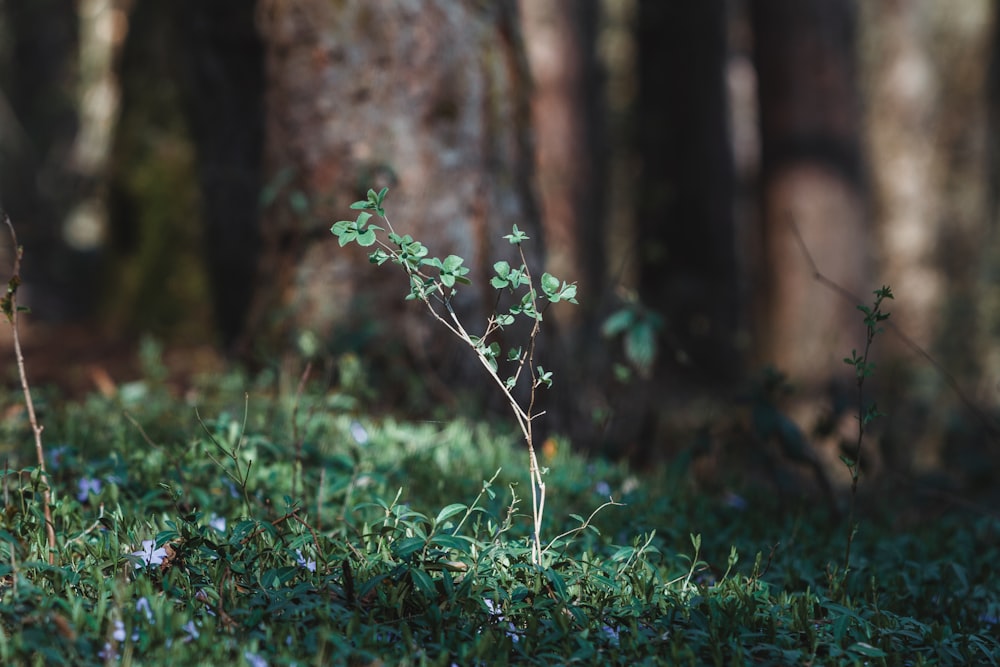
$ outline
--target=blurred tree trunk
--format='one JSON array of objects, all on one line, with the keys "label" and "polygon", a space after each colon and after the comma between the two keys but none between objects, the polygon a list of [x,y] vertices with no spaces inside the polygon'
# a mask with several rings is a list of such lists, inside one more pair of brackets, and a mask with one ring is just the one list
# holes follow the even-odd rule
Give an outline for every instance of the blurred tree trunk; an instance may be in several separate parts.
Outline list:
[{"label": "blurred tree trunk", "polygon": [[799,244],[798,233],[822,274],[867,301],[873,289],[869,270],[871,240],[867,228],[863,165],[860,147],[860,109],[855,70],[855,9],[850,0],[755,0],[751,5],[755,60],[758,73],[761,133],[762,258],[756,332],[759,361],[777,366],[799,385],[816,387],[846,373],[842,358],[861,343],[862,330],[856,306],[814,279],[811,265]]},{"label": "blurred tree trunk", "polygon": [[[990,221],[997,213],[989,208],[989,163],[997,154],[988,147],[989,128],[990,50],[996,50],[996,4],[987,0],[969,0],[959,10],[944,0],[923,0],[905,3],[862,3],[862,48],[867,106],[865,127],[873,168],[872,183],[884,278],[894,289],[893,322],[911,339],[933,355],[963,388],[982,382],[983,396],[995,396],[996,377],[1000,369],[1000,351],[995,343],[1000,299],[997,259],[1000,254]],[[921,469],[941,466],[943,442],[958,443],[953,407],[960,399],[946,387],[946,378],[935,372],[903,342],[888,338],[886,351],[901,362],[890,367],[902,371],[887,378],[892,399],[879,402],[888,408],[897,462]],[[968,467],[980,475],[983,467],[977,462]]]},{"label": "blurred tree trunk", "polygon": [[543,231],[545,236],[547,270],[566,281],[577,282],[579,305],[557,304],[546,318],[544,334],[557,340],[544,364],[555,368],[558,379],[551,392],[549,412],[546,424],[572,437],[578,447],[594,445],[594,410],[607,403],[606,384],[600,380],[609,374],[607,344],[597,335],[606,295],[604,241],[606,209],[607,152],[603,97],[604,79],[597,53],[600,8],[598,0],[519,0],[522,30],[532,78],[531,105],[535,135],[534,152]]},{"label": "blurred tree trunk", "polygon": [[227,347],[233,345],[244,330],[254,287],[259,250],[260,169],[264,138],[264,48],[255,26],[255,3],[247,0],[185,0],[175,3],[175,24],[179,32],[181,79],[192,136],[197,150],[197,168],[200,187],[205,253],[216,318],[223,342]]},{"label": "blurred tree trunk", "polygon": [[78,108],[79,22],[76,3],[70,0],[39,0],[5,4],[4,9],[5,30],[0,77],[0,180],[0,205],[8,212],[18,229],[20,243],[28,249],[23,272],[25,283],[23,299],[41,318],[57,320],[85,314],[89,306],[93,257],[76,251],[64,240],[64,225],[71,211],[91,186],[84,174],[78,172],[73,157],[80,119]]},{"label": "blurred tree trunk", "polygon": [[201,219],[195,173],[195,156],[178,79],[181,62],[174,4],[138,2],[129,18],[130,28],[123,50],[119,74],[122,84],[122,108],[116,131],[109,201],[111,215],[102,322],[115,330],[131,334],[148,333],[165,340],[185,338],[202,342],[215,336],[201,247]]},{"label": "blurred tree trunk", "polygon": [[511,245],[501,237],[516,224],[532,238],[526,249],[538,259],[542,237],[530,189],[532,178],[529,89],[514,0],[484,3],[471,0],[424,0],[406,4],[394,3],[261,0],[258,21],[266,47],[266,207],[262,214],[262,264],[248,342],[282,345],[310,333],[325,345],[357,347],[365,343],[374,353],[403,339],[408,353],[430,374],[446,381],[466,372],[481,378],[471,353],[455,354],[456,347],[416,304],[404,301],[406,281],[394,266],[371,267],[363,250],[339,248],[328,229],[334,221],[355,216],[347,207],[368,189],[389,186],[388,212],[396,229],[426,243],[433,255],[458,254],[472,269],[473,288],[460,291],[456,307],[472,332],[483,326],[496,298],[488,284],[494,260],[513,257]]},{"label": "blurred tree trunk", "polygon": [[521,20],[533,85],[531,97],[537,179],[547,249],[546,266],[555,275],[578,284],[581,307],[569,307],[557,314],[568,318],[579,318],[583,310],[594,308],[604,286],[603,226],[606,147],[604,143],[602,100],[602,77],[596,55],[599,8],[598,0],[520,0]]},{"label": "blurred tree trunk", "polygon": [[740,357],[735,342],[739,326],[739,311],[733,213],[734,182],[732,153],[729,138],[724,72],[727,54],[725,3],[721,0],[688,3],[641,0],[638,6],[637,31],[639,72],[635,145],[642,165],[636,190],[638,211],[639,297],[646,306],[666,315],[669,344],[661,358],[679,360],[682,365],[668,364],[669,373],[685,372],[688,381],[706,385],[728,382],[741,374]]},{"label": "blurred tree trunk", "polygon": [[968,289],[977,278],[970,256],[980,247],[983,231],[987,155],[981,139],[985,131],[987,82],[993,3],[980,0],[963,4],[963,12],[953,12],[943,0],[918,3],[875,3],[862,5],[867,108],[866,129],[873,166],[873,194],[882,249],[880,266],[898,297],[894,318],[910,337],[923,346],[932,346],[942,334],[962,348],[949,350],[962,356],[973,348],[940,327],[942,309],[958,305],[948,292],[971,307]]}]

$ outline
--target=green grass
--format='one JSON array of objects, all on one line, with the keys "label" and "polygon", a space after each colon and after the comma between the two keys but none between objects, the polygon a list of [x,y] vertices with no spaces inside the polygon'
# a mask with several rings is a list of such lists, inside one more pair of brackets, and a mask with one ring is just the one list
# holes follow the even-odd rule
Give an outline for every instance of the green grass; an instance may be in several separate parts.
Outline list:
[{"label": "green grass", "polygon": [[[1000,519],[986,514],[938,513],[933,520],[903,522],[895,512],[862,508],[850,574],[838,572],[846,528],[822,506],[772,497],[765,485],[727,486],[740,496],[698,492],[681,467],[638,476],[622,466],[575,457],[564,441],[545,448],[548,470],[544,567],[532,566],[525,458],[517,433],[483,422],[409,422],[367,415],[364,402],[342,391],[276,392],[274,376],[251,380],[237,374],[202,382],[184,399],[170,395],[154,362],[148,359],[148,380],[123,387],[117,398],[68,403],[43,394],[41,404],[54,496],[59,549],[56,566],[49,566],[30,437],[23,414],[8,411],[2,440],[9,444],[0,545],[0,664],[89,665],[112,664],[256,665],[749,664],[963,665],[1000,662],[1000,590],[993,575],[1000,551]],[[590,515],[611,497],[621,504]],[[18,406],[19,395],[11,392],[3,405]]]}]

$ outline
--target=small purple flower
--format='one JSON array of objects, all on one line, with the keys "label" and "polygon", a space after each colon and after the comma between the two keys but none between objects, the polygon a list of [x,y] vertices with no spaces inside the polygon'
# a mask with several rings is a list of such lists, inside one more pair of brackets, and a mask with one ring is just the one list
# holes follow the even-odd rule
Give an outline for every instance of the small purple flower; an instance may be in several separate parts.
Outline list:
[{"label": "small purple flower", "polygon": [[364,446],[369,442],[369,435],[367,431],[361,423],[355,420],[350,423],[350,429],[351,435],[357,444]]},{"label": "small purple flower", "polygon": [[316,568],[316,564],[315,560],[306,560],[302,554],[301,550],[297,549],[296,551],[297,557],[296,561],[299,566],[305,568],[311,572],[315,572]]},{"label": "small purple flower", "polygon": [[112,638],[116,640],[114,641],[120,642],[124,641],[126,637],[125,630],[124,622],[120,619],[116,619],[114,623],[114,630],[112,634]]},{"label": "small purple flower", "polygon": [[100,659],[105,661],[117,659],[119,657],[117,653],[110,644],[106,642],[101,650],[97,654]]},{"label": "small purple flower", "polygon": [[746,510],[749,504],[742,496],[730,491],[725,494],[723,502],[730,508],[740,511]]},{"label": "small purple flower", "polygon": [[[506,621],[505,617],[502,613],[500,607],[495,601],[485,597],[483,600],[487,609],[494,617],[496,621],[501,622]],[[505,633],[511,639],[513,643],[518,643],[520,638],[513,623],[507,622],[507,629]]]},{"label": "small purple flower", "polygon": [[607,497],[611,495],[611,489],[609,484],[605,481],[598,481],[595,486],[595,491],[598,495],[603,497]]},{"label": "small purple flower", "polygon": [[149,566],[160,565],[167,556],[166,548],[156,548],[154,540],[142,540],[142,549],[131,553],[132,556],[139,557],[144,562],[134,565],[137,569],[143,565]]},{"label": "small purple flower", "polygon": [[225,517],[213,516],[213,518],[209,520],[209,526],[217,531],[221,533],[225,533],[226,529],[227,522]]},{"label": "small purple flower", "polygon": [[200,636],[199,632],[193,621],[190,621],[181,628],[188,636],[184,639],[185,643],[198,639]]},{"label": "small purple flower", "polygon": [[137,611],[141,611],[145,613],[146,618],[149,623],[154,623],[154,616],[148,600],[146,597],[142,597],[136,602],[136,607]]},{"label": "small purple flower", "polygon": [[86,502],[91,494],[96,495],[100,493],[102,489],[102,484],[100,480],[95,478],[83,477],[78,482],[78,488],[77,499],[81,502]]},{"label": "small purple flower", "polygon": [[49,448],[46,453],[49,459],[49,468],[52,470],[58,470],[61,465],[63,456],[69,452],[69,447],[66,445],[60,445]]},{"label": "small purple flower", "polygon": [[267,661],[262,657],[256,654],[249,651],[244,652],[244,657],[250,666],[251,667],[269,667]]}]

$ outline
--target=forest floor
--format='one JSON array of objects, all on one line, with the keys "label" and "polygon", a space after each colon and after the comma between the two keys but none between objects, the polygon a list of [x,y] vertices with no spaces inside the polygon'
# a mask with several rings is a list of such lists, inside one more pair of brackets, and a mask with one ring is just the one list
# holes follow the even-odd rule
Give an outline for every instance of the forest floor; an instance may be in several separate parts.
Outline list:
[{"label": "forest floor", "polygon": [[532,556],[530,491],[523,448],[509,426],[488,420],[413,421],[372,414],[348,388],[281,376],[278,368],[254,377],[228,368],[211,350],[105,340],[87,331],[33,330],[25,352],[41,409],[55,533],[52,550],[39,506],[41,484],[19,386],[11,381],[0,405],[0,444],[5,462],[0,539],[0,663],[68,665],[146,664],[352,665],[653,664],[971,665],[1000,663],[1000,597],[993,576],[1000,553],[1000,514],[955,492],[862,479],[854,521],[816,496],[782,489],[767,475],[748,474],[748,450],[697,472],[697,441],[672,464],[639,473],[622,464],[580,456],[557,437],[541,449],[547,490],[541,557]]}]

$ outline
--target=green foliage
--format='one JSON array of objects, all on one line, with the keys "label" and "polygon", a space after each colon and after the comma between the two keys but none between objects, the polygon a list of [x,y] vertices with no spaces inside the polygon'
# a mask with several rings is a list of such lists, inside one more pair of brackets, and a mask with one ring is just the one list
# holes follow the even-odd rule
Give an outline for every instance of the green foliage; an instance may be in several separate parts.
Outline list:
[{"label": "green foliage", "polygon": [[858,404],[857,409],[858,434],[853,458],[842,454],[841,459],[851,475],[850,504],[845,551],[843,565],[843,573],[845,578],[851,569],[851,548],[857,528],[854,522],[856,496],[861,467],[861,456],[866,427],[875,419],[883,415],[877,408],[876,403],[866,404],[863,391],[865,380],[874,374],[875,364],[870,361],[871,348],[876,336],[883,331],[880,324],[889,318],[890,314],[881,310],[884,300],[894,298],[890,286],[884,286],[873,292],[875,298],[871,307],[861,304],[856,307],[864,314],[863,320],[866,331],[864,352],[859,356],[856,349],[851,351],[851,356],[843,359],[844,363],[855,368]]},{"label": "green foliage", "polygon": [[[846,595],[835,597],[828,567],[834,524],[807,504],[793,509],[767,494],[746,495],[739,505],[676,482],[678,471],[636,476],[624,467],[576,458],[561,446],[545,450],[554,538],[544,544],[547,566],[533,565],[531,531],[521,520],[520,490],[529,476],[500,467],[517,452],[518,434],[471,422],[411,423],[353,415],[340,392],[304,391],[299,397],[272,393],[277,379],[233,376],[197,382],[201,416],[150,379],[141,399],[96,397],[49,410],[50,461],[60,562],[48,565],[36,469],[13,466],[6,476],[6,502],[0,518],[0,663],[13,665],[198,664],[683,664],[994,665],[1000,658],[997,636],[1000,598],[990,574],[1000,553],[1000,522],[990,515],[944,514],[938,521],[903,524],[893,515],[856,538],[867,560],[842,583]],[[627,505],[585,515],[612,495]],[[301,494],[293,497],[291,486],[297,464],[302,471]],[[303,439],[299,461],[291,454],[294,438]],[[250,386],[250,400],[233,387]]]},{"label": "green foliage", "polygon": [[[443,259],[428,256],[428,249],[410,236],[396,234],[386,214],[384,202],[388,189],[384,188],[379,192],[369,189],[366,200],[354,202],[350,208],[361,211],[354,221],[337,221],[331,228],[341,247],[353,243],[363,247],[378,246],[368,254],[370,261],[381,267],[387,260],[400,266],[409,277],[410,291],[405,299],[421,301],[433,317],[456,337],[471,348],[506,398],[527,445],[531,478],[532,514],[534,529],[533,562],[540,566],[543,553],[541,531],[545,501],[545,485],[534,447],[532,422],[542,414],[534,412],[535,392],[540,387],[551,388],[553,373],[533,364],[534,349],[544,308],[539,309],[540,292],[547,305],[560,302],[576,303],[577,285],[567,283],[545,272],[536,286],[520,245],[530,238],[515,225],[505,239],[518,248],[521,265],[513,268],[508,261],[498,261],[493,266],[496,274],[489,283],[498,292],[497,309],[489,317],[483,335],[470,334],[451,305],[458,284],[472,284],[466,277],[470,270],[459,256],[449,255]],[[513,324],[520,317],[529,320],[531,328],[526,345],[512,347],[504,352],[495,337],[498,331]],[[525,368],[530,396],[523,405],[513,394]],[[513,364],[513,371],[502,379],[500,374],[500,359]],[[513,303],[504,311],[499,308],[500,295],[513,295]],[[371,210],[385,221],[386,228],[370,224]],[[378,238],[379,231],[386,232],[386,242]]]},{"label": "green foliage", "polygon": [[642,377],[648,377],[654,366],[658,351],[658,337],[665,324],[661,315],[643,306],[635,296],[630,295],[625,300],[623,306],[608,317],[602,325],[602,335],[607,338],[622,337],[625,359]]}]

